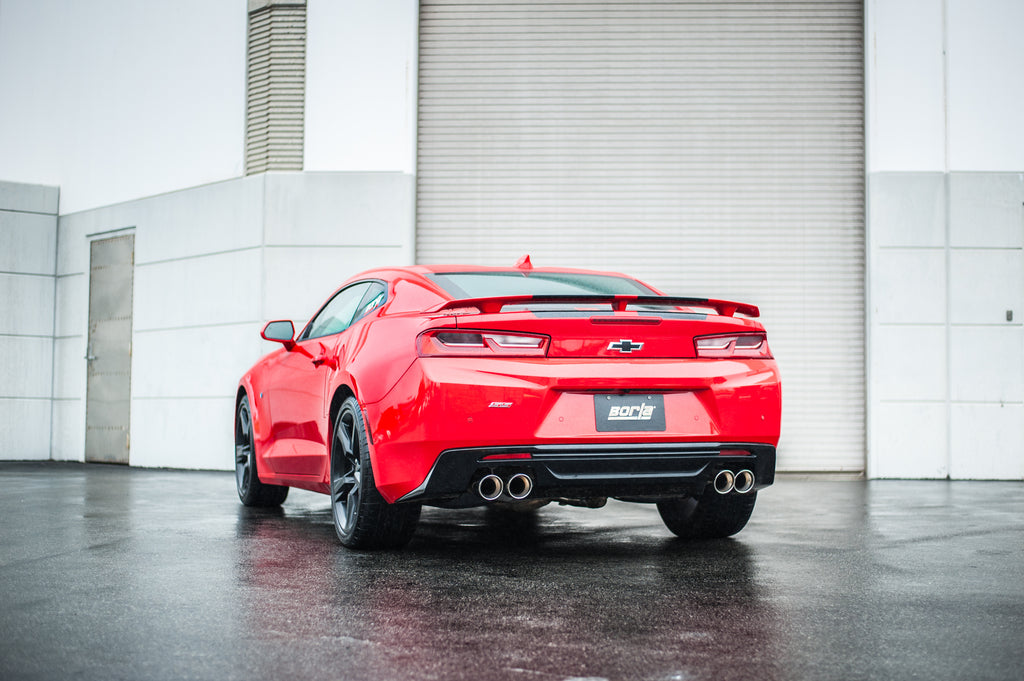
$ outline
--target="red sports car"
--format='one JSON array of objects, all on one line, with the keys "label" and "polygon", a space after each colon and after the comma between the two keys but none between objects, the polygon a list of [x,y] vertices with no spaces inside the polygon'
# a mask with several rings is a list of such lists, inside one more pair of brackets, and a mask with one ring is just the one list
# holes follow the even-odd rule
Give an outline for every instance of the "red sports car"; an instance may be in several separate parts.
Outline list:
[{"label": "red sports car", "polygon": [[742,530],[753,510],[757,490],[773,483],[781,410],[780,378],[755,306],[726,301],[666,296],[638,280],[620,274],[564,268],[533,268],[527,256],[514,267],[420,266],[370,270],[352,278],[333,294],[296,337],[291,321],[268,322],[261,335],[284,346],[258,361],[239,381],[235,426],[236,489],[245,506],[281,505],[290,486],[330,494],[336,531],[343,545],[353,548],[399,547],[411,539],[423,504],[456,509],[491,504],[507,509],[532,509],[551,501],[597,508],[609,498],[655,504],[670,531],[685,538],[725,537]]}]

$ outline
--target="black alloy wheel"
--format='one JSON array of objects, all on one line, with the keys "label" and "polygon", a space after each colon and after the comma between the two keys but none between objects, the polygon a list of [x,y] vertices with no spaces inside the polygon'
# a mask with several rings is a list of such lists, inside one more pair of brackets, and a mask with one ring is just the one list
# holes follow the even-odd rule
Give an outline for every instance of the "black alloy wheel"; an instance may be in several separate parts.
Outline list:
[{"label": "black alloy wheel", "polygon": [[340,537],[351,534],[357,520],[362,480],[362,464],[356,428],[356,414],[351,408],[343,408],[336,423],[334,434],[334,444],[331,465],[331,487],[332,507],[336,529]]},{"label": "black alloy wheel", "polygon": [[366,433],[361,410],[355,398],[349,396],[342,405],[335,420],[332,438],[330,469],[330,492],[335,530],[342,544],[349,548],[362,549],[398,548],[408,543],[414,533],[420,514],[420,506],[416,504],[389,504],[380,494],[375,485],[372,467],[370,463]]},{"label": "black alloy wheel", "polygon": [[246,507],[272,507],[281,505],[287,497],[289,488],[285,486],[263,484],[259,479],[256,466],[252,418],[248,398],[244,395],[239,404],[235,422],[235,458],[236,486],[239,498]]}]

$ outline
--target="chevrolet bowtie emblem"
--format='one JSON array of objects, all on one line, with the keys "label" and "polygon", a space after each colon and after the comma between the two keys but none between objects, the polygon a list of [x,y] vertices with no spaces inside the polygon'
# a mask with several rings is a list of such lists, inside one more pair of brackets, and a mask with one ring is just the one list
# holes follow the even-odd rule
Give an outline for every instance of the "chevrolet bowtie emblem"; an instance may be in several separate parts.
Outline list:
[{"label": "chevrolet bowtie emblem", "polygon": [[634,342],[627,339],[623,339],[616,342],[609,343],[607,350],[616,350],[622,353],[627,354],[632,352],[641,350],[644,344],[643,342]]}]

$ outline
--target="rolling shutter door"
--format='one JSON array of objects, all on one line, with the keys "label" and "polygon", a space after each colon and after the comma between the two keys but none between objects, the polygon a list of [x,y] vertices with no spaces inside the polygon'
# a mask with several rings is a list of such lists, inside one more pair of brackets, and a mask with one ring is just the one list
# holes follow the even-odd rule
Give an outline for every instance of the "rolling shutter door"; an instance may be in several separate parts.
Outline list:
[{"label": "rolling shutter door", "polygon": [[779,453],[779,470],[862,471],[864,464],[864,255],[863,18],[860,2],[542,2],[425,0],[421,3],[417,218],[417,261],[509,264],[529,252],[535,264],[608,268],[635,274],[669,293],[736,299],[759,304],[784,380],[783,435]]}]

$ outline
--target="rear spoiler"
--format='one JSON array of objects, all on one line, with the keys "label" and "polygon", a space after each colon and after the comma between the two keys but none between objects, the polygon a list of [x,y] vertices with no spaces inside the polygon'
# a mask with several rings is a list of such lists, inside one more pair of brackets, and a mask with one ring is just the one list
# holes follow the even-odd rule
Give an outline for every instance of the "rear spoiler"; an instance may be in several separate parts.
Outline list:
[{"label": "rear spoiler", "polygon": [[608,304],[613,311],[625,311],[628,305],[635,305],[666,307],[696,307],[713,309],[718,315],[731,317],[738,313],[755,318],[759,316],[758,306],[735,302],[711,299],[684,297],[624,295],[598,295],[524,295],[461,299],[448,301],[428,311],[434,313],[472,308],[476,308],[481,313],[487,314],[500,312],[503,307],[511,305],[546,304],[580,304],[593,305]]}]

